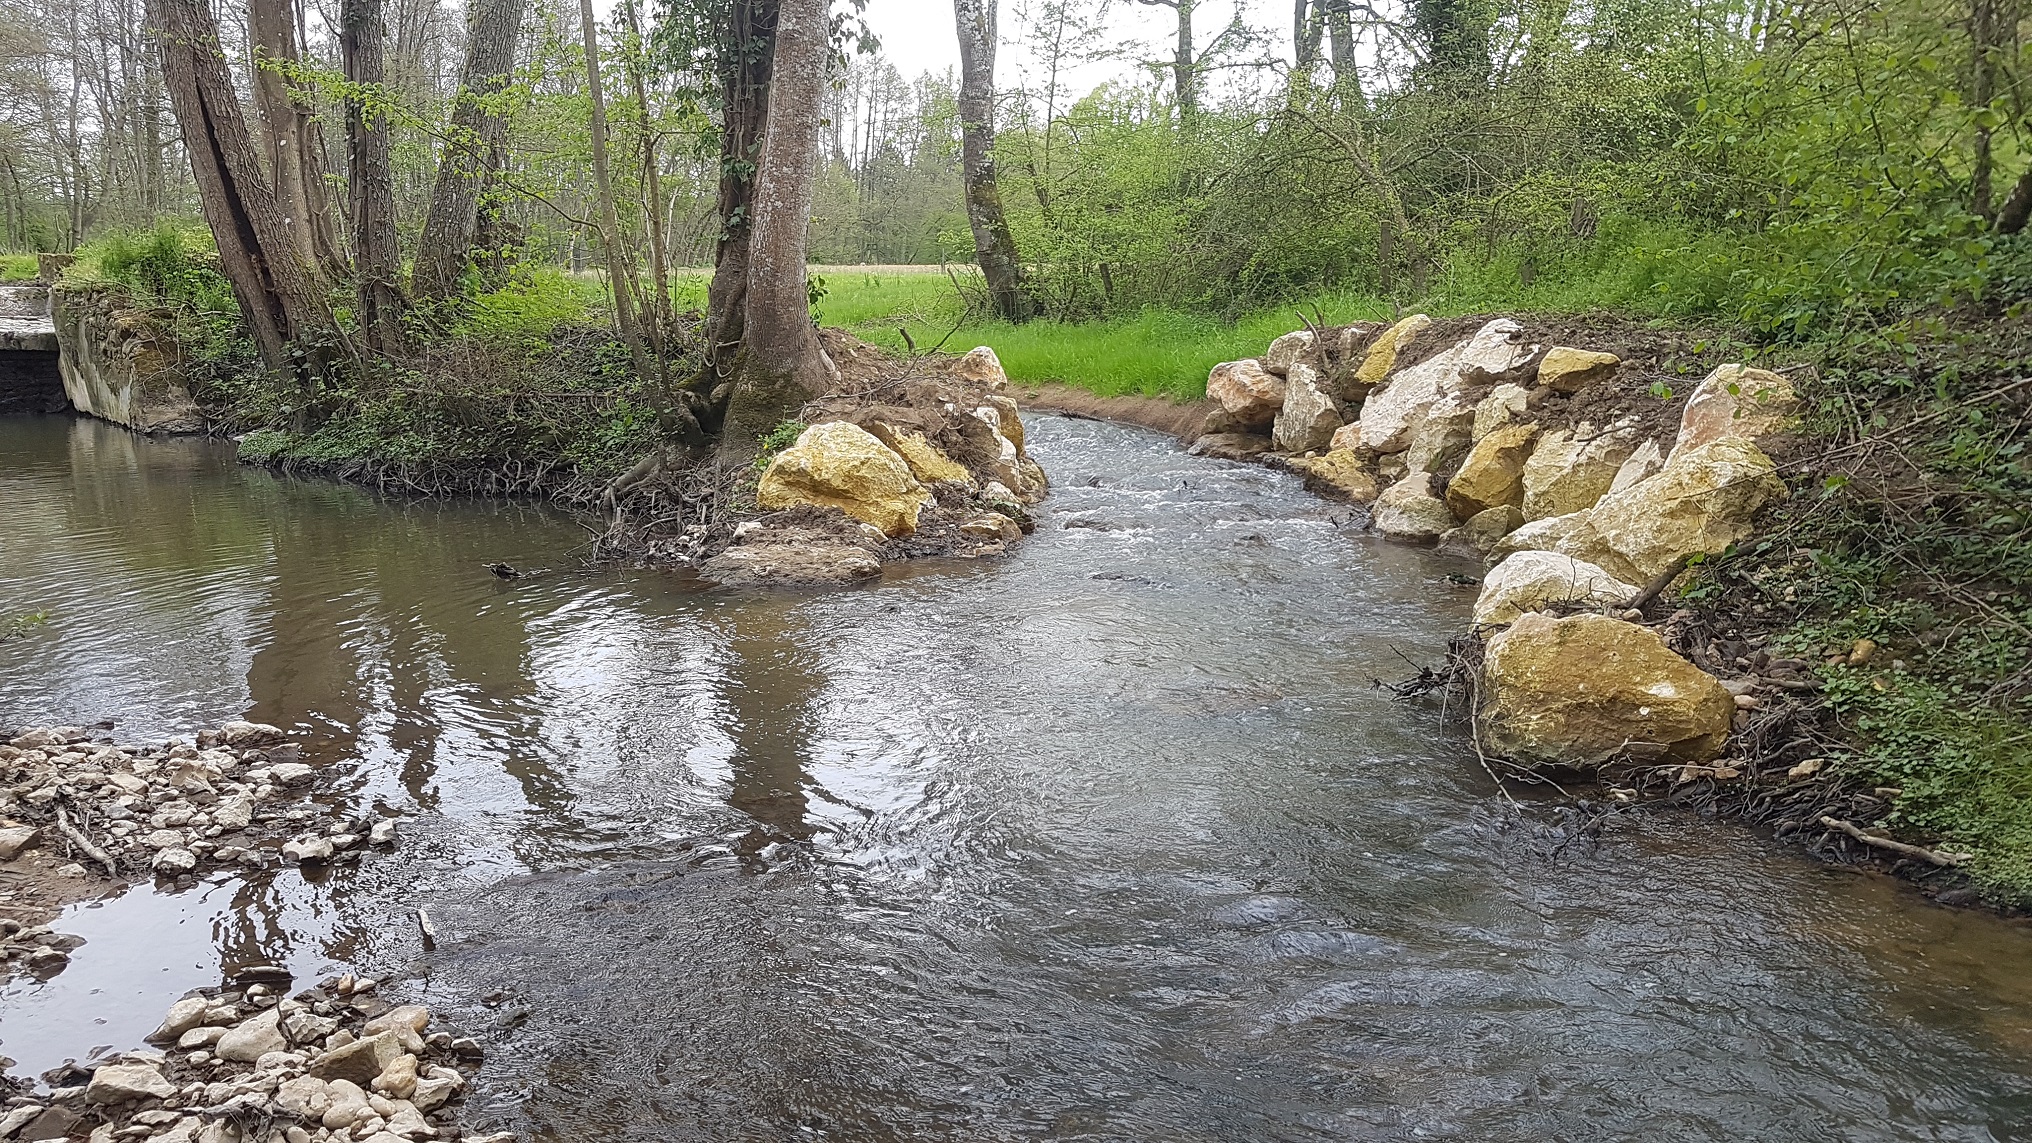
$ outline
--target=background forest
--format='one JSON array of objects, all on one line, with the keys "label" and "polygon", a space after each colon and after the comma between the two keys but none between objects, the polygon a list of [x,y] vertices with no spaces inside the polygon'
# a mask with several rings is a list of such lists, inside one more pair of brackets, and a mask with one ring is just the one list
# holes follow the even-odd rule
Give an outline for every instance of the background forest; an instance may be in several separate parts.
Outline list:
[{"label": "background forest", "polygon": [[[1497,295],[1538,308],[1601,305],[1738,320],[1769,336],[1794,336],[1921,305],[2009,301],[2032,275],[2021,237],[2032,195],[2021,12],[2000,0],[1750,2],[1417,0],[1405,6],[1300,0],[1282,57],[1241,12],[1167,5],[1183,31],[1170,45],[1111,41],[1103,0],[1036,0],[1003,17],[1002,42],[1022,48],[1022,68],[1003,67],[994,150],[1003,203],[1038,314],[1055,320],[1124,317],[1155,307],[1227,317],[1329,293],[1420,299],[1434,294]],[[0,0],[0,248],[66,250],[100,236],[197,218],[196,201],[140,0]],[[842,23],[825,120],[810,256],[819,263],[967,263],[973,258],[961,188],[956,76],[911,77]],[[631,263],[659,244],[670,266],[710,266],[717,232],[720,102],[699,45],[703,0],[643,14],[629,0],[598,27],[617,153],[654,155],[655,189],[633,157],[616,200]],[[589,98],[579,11],[552,0],[518,8],[511,81],[494,99],[508,126],[486,194],[498,211],[497,247],[520,267],[582,271],[600,265],[590,179]],[[449,0],[391,0],[378,108],[390,129],[394,220],[406,253],[420,240],[467,46],[467,13]],[[317,123],[332,203],[345,199],[340,13],[314,0],[294,12],[302,48],[297,94]],[[249,48],[249,11],[229,0],[216,13],[241,92],[291,65]],[[1096,59],[1115,59],[1114,78],[1089,91],[1066,84]]]}]

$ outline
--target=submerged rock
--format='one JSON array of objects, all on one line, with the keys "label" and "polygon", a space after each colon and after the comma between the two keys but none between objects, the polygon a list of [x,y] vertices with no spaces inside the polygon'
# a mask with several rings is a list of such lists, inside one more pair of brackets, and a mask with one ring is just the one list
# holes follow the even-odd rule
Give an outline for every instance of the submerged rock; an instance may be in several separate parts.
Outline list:
[{"label": "submerged rock", "polygon": [[1718,756],[1726,740],[1735,704],[1722,684],[1670,650],[1657,634],[1642,626],[1596,615],[1576,615],[1560,619],[1529,612],[1488,641],[1483,665],[1481,717],[1491,751],[1525,763],[1594,766],[1624,756],[1646,761],[1702,762]]},{"label": "submerged rock", "polygon": [[1259,434],[1231,432],[1204,433],[1198,437],[1188,451],[1193,455],[1228,460],[1248,460],[1272,449],[1270,437]]},{"label": "submerged rock", "polygon": [[787,509],[803,504],[836,508],[893,536],[905,536],[915,531],[919,514],[933,498],[901,458],[867,430],[846,422],[833,421],[807,428],[794,445],[773,458],[757,486],[757,501],[767,509]]}]

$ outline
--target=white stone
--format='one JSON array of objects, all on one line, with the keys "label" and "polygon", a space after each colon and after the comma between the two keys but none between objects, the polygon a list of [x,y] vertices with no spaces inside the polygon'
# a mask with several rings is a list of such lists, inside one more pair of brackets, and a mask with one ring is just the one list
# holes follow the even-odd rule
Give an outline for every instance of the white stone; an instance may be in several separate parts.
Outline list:
[{"label": "white stone", "polygon": [[1625,607],[1641,589],[1620,581],[1596,565],[1570,556],[1549,551],[1525,550],[1509,555],[1486,575],[1473,614],[1477,627],[1510,623],[1523,613],[1544,610],[1548,605],[1563,604],[1597,607]]}]

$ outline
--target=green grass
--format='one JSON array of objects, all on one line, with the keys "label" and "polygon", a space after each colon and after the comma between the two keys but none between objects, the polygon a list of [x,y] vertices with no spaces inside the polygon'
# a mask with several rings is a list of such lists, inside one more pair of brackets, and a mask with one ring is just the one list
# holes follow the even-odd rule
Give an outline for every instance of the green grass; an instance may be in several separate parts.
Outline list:
[{"label": "green grass", "polygon": [[38,276],[38,263],[35,254],[0,254],[0,282],[32,281]]}]

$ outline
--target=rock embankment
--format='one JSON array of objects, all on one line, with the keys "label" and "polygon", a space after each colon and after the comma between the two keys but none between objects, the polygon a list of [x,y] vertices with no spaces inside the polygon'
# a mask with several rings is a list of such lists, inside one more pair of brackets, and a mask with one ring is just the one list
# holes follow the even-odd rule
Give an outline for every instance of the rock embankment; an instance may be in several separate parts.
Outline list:
[{"label": "rock embankment", "polygon": [[1026,448],[1023,424],[994,351],[984,346],[947,363],[894,362],[872,347],[834,346],[836,360],[862,359],[856,376],[844,380],[838,391],[807,406],[799,418],[805,426],[792,444],[766,458],[752,493],[759,515],[724,525],[701,525],[660,545],[654,555],[692,561],[709,580],[736,586],[823,586],[849,583],[877,576],[885,562],[930,556],[979,558],[1003,553],[1033,527],[1028,509],[1049,491],[1048,477]]},{"label": "rock embankment", "polygon": [[134,307],[121,287],[89,283],[62,283],[52,291],[52,314],[56,340],[61,348],[59,367],[65,392],[76,410],[144,432],[195,433],[205,431],[205,421],[186,384],[181,350],[171,329],[171,316],[167,311]]},{"label": "rock embankment", "polygon": [[511,1143],[513,1134],[465,1134],[458,1117],[469,1077],[483,1058],[478,1042],[434,1025],[430,1009],[383,1000],[376,981],[346,974],[286,996],[286,974],[267,972],[275,983],[249,982],[192,992],[174,1003],[150,1039],[158,1048],[130,1051],[81,1064],[72,1061],[44,1075],[46,1094],[19,1080],[0,1120],[0,1139],[118,1141],[158,1140],[167,1143],[397,1143],[463,1138],[468,1143]]},{"label": "rock embankment", "polygon": [[32,727],[15,732],[0,751],[0,869],[14,875],[0,895],[17,915],[0,921],[0,952],[14,968],[46,973],[60,970],[80,942],[40,925],[66,903],[100,895],[110,886],[150,876],[181,888],[212,872],[250,873],[285,865],[316,865],[353,859],[370,847],[396,843],[394,818],[358,818],[314,798],[321,775],[276,726],[234,721],[185,741],[123,746],[82,727]]},{"label": "rock embankment", "polygon": [[1592,768],[1619,762],[1696,766],[1723,754],[1740,702],[1721,681],[1691,663],[1644,623],[1641,609],[1694,561],[1723,552],[1752,534],[1758,514],[1788,493],[1762,443],[1789,430],[1797,398],[1783,375],[1731,362],[1711,370],[1672,420],[1658,416],[1660,399],[1628,383],[1618,354],[1535,336],[1519,321],[1499,317],[1449,332],[1422,314],[1388,324],[1297,331],[1276,339],[1261,358],[1215,366],[1207,392],[1215,404],[1196,452],[1284,464],[1318,491],[1365,505],[1379,534],[1486,560],[1490,566],[1474,611],[1477,630],[1487,641],[1478,669],[1479,727],[1491,751],[1521,763]]}]

